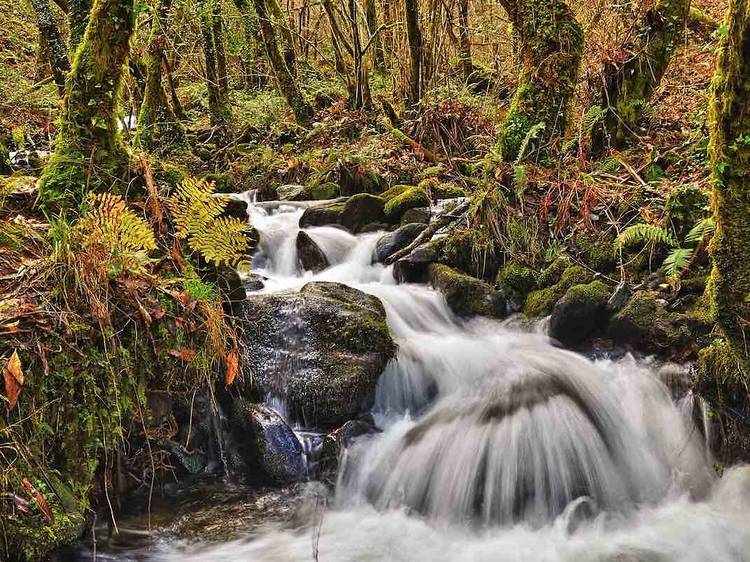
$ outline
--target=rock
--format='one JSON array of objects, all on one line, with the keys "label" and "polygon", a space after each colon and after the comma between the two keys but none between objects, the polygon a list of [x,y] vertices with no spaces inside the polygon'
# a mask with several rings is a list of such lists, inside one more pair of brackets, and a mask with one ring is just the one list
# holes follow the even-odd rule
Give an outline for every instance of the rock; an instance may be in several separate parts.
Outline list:
[{"label": "rock", "polygon": [[496,285],[508,298],[514,311],[519,311],[522,307],[525,299],[528,294],[537,287],[536,278],[536,273],[529,268],[518,264],[514,262],[509,262],[499,270],[496,279]]},{"label": "rock", "polygon": [[190,451],[181,444],[171,440],[165,440],[159,443],[161,447],[168,451],[173,458],[183,467],[188,474],[198,474],[206,470],[207,464],[207,460],[206,456],[201,450],[197,449]]},{"label": "rock", "polygon": [[333,182],[326,182],[326,183],[310,186],[305,188],[303,193],[305,200],[330,200],[339,197],[341,191],[339,185]]},{"label": "rock", "polygon": [[247,201],[232,197],[227,197],[227,204],[222,215],[227,217],[236,218],[244,222],[248,222],[249,218]]},{"label": "rock", "polygon": [[428,225],[431,218],[431,210],[427,207],[410,208],[405,212],[401,218],[400,224],[404,225],[409,224],[418,223]]},{"label": "rock", "polygon": [[245,292],[256,292],[262,290],[265,286],[266,277],[253,273],[251,273],[245,277],[244,282]]},{"label": "rock", "polygon": [[426,228],[426,224],[412,223],[403,226],[394,231],[387,234],[380,238],[376,245],[374,257],[375,261],[383,263],[389,257],[398,251],[406,247],[417,238],[418,235]]},{"label": "rock", "polygon": [[359,233],[370,233],[374,232],[387,231],[391,226],[386,223],[378,222],[370,223],[365,225],[360,229]]},{"label": "rock", "polygon": [[417,283],[426,281],[428,277],[428,268],[430,264],[435,262],[440,258],[444,242],[444,238],[433,238],[433,239],[419,246],[406,256],[396,261],[394,265],[393,272],[394,278],[401,283]]},{"label": "rock", "polygon": [[302,269],[314,272],[319,272],[325,269],[330,265],[327,257],[323,251],[315,241],[304,231],[300,231],[297,236],[296,241],[296,246],[298,257],[298,263]]},{"label": "rock", "polygon": [[297,481],[305,476],[306,468],[304,452],[300,443],[294,432],[275,411],[263,404],[255,404],[237,397],[232,404],[231,427],[231,438],[232,442],[231,453],[234,457],[235,466],[240,466],[254,477],[253,471],[259,468],[272,483],[282,484]]},{"label": "rock", "polygon": [[529,293],[526,299],[523,310],[524,314],[528,317],[537,317],[544,316],[551,313],[555,304],[562,298],[569,289],[575,285],[590,283],[593,279],[593,274],[587,270],[577,265],[566,267],[559,277],[555,274],[547,279],[559,278],[557,282],[551,286],[536,290]]},{"label": "rock", "polygon": [[448,183],[442,183],[436,178],[428,178],[419,182],[418,187],[424,189],[432,199],[439,200],[461,198],[466,196],[465,190],[456,184]]},{"label": "rock", "polygon": [[501,265],[501,253],[494,246],[488,248],[481,239],[482,235],[474,228],[460,227],[451,229],[447,236],[440,262],[469,275],[489,281],[494,280]]},{"label": "rock", "polygon": [[289,184],[287,185],[283,185],[276,188],[277,194],[278,199],[284,201],[294,201],[298,200],[303,197],[306,188],[302,185],[294,184]]},{"label": "rock", "polygon": [[609,289],[603,282],[596,280],[588,284],[573,285],[558,302],[554,307],[550,321],[549,335],[564,345],[570,347],[578,345],[587,340],[594,332],[602,327],[606,321],[606,306],[610,293]]},{"label": "rock", "polygon": [[344,203],[336,203],[325,205],[313,206],[306,208],[301,217],[299,223],[300,228],[306,228],[312,226],[323,226],[335,224],[341,224],[341,219],[344,208]]},{"label": "rock", "polygon": [[381,222],[384,218],[384,202],[380,197],[365,193],[352,196],[345,204],[341,216],[341,224],[354,233],[360,232],[365,225],[372,223]]},{"label": "rock", "polygon": [[631,296],[630,288],[626,282],[622,281],[617,286],[607,302],[606,309],[608,312],[613,313],[619,312],[625,305]]},{"label": "rock", "polygon": [[454,313],[461,316],[472,316],[479,315],[500,318],[507,316],[506,300],[502,292],[496,290],[489,284],[455,270],[446,265],[433,263],[429,267],[429,276],[431,284],[444,295],[449,306]]},{"label": "rock", "polygon": [[254,381],[262,393],[285,398],[292,418],[305,421],[308,427],[330,428],[339,426],[372,406],[377,381],[386,364],[395,354],[396,348],[387,327],[384,308],[376,297],[338,283],[312,282],[304,286],[300,292],[290,291],[270,294],[252,295],[244,304],[244,326],[247,336],[248,359],[255,375]]},{"label": "rock", "polygon": [[665,350],[688,341],[693,337],[685,316],[677,313],[670,313],[666,308],[667,303],[658,297],[658,293],[651,291],[639,291],[634,294],[623,308],[609,320],[608,335],[616,344],[632,346],[640,350],[656,352]]},{"label": "rock", "polygon": [[388,199],[384,208],[385,215],[388,221],[392,223],[398,223],[406,211],[413,208],[429,207],[430,200],[425,190],[413,186],[412,188],[405,190],[400,194]]}]

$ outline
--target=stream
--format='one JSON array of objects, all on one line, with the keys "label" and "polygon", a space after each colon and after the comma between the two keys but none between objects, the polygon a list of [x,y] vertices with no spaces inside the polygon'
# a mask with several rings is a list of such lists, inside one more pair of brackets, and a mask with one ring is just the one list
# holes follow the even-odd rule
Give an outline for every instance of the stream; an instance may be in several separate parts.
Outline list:
[{"label": "stream", "polygon": [[[337,227],[312,227],[304,230],[322,249],[331,265],[320,273],[299,272],[295,242],[305,204],[249,205],[250,221],[262,236],[252,272],[265,278],[263,292],[298,289],[311,280],[340,282],[380,298],[399,353],[379,378],[372,414],[381,432],[361,437],[342,454],[335,493],[327,498],[314,483],[296,485],[295,525],[274,517],[245,524],[245,512],[226,511],[241,531],[216,542],[158,532],[134,540],[99,550],[99,560],[180,562],[299,561],[610,561],[614,562],[709,561],[750,561],[750,468],[733,467],[717,478],[707,446],[709,426],[700,402],[663,381],[688,376],[684,369],[626,355],[591,359],[556,347],[543,333],[543,326],[512,317],[502,322],[479,318],[466,320],[455,317],[440,294],[425,285],[395,283],[391,267],[372,263],[373,249],[383,232],[355,236]],[[266,402],[284,417],[283,399],[270,396]],[[251,490],[236,486],[230,493],[255,499]],[[87,548],[75,559],[90,560],[93,552]],[[198,491],[205,505],[214,496]]]}]

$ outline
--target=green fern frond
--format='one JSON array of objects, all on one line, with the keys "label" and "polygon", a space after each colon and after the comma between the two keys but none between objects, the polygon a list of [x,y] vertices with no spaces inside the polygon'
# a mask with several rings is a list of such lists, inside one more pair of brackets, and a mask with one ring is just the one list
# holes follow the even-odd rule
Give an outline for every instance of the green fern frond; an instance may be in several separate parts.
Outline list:
[{"label": "green fern frond", "polygon": [[707,237],[711,236],[715,230],[715,223],[712,217],[707,217],[696,223],[686,236],[685,241],[691,244],[697,244],[703,241]]},{"label": "green fern frond", "polygon": [[672,234],[662,227],[656,225],[645,223],[640,223],[626,228],[618,237],[615,244],[617,249],[625,247],[631,247],[640,244],[645,244],[649,243],[662,244],[673,247],[678,245],[676,240]]},{"label": "green fern frond", "polygon": [[666,272],[668,276],[675,276],[688,266],[694,251],[692,248],[674,248],[663,262]]},{"label": "green fern frond", "polygon": [[518,164],[513,167],[513,176],[514,192],[517,200],[521,202],[528,184],[528,166],[523,164]]},{"label": "green fern frond", "polygon": [[530,128],[521,144],[516,158],[514,164],[518,164],[522,161],[526,154],[526,151],[531,141],[537,138],[540,132],[544,131],[546,127],[545,122],[540,122]]},{"label": "green fern frond", "polygon": [[597,124],[603,120],[607,110],[599,105],[592,105],[581,118],[581,137],[589,137]]}]

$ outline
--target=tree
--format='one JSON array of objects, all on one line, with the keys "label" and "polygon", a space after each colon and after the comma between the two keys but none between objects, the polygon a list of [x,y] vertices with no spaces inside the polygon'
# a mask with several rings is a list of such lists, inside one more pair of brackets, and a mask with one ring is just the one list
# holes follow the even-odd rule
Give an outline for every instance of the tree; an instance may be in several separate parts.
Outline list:
[{"label": "tree", "polygon": [[409,102],[412,106],[416,106],[421,99],[422,94],[423,66],[423,40],[419,22],[419,17],[418,4],[417,0],[404,0],[406,19],[407,34],[410,58],[410,65],[408,98]]},{"label": "tree", "polygon": [[474,66],[472,61],[471,44],[469,28],[469,0],[459,0],[459,58],[464,79],[466,82],[470,81],[474,72]]},{"label": "tree", "polygon": [[297,124],[308,125],[311,121],[314,113],[312,108],[305,100],[279,49],[275,32],[269,16],[265,0],[253,0],[254,6],[259,19],[264,48],[276,81],[279,91],[283,95],[294,114]]},{"label": "tree", "polygon": [[381,37],[379,31],[378,26],[377,9],[375,0],[366,0],[365,4],[367,28],[370,39],[372,43],[371,49],[373,49],[374,67],[379,72],[384,72],[386,67],[385,58],[385,54]]},{"label": "tree", "polygon": [[138,116],[137,143],[146,148],[151,149],[158,145],[165,147],[183,144],[185,137],[184,127],[180,122],[169,104],[163,84],[163,64],[167,42],[167,22],[172,0],[161,0],[156,7],[152,20],[148,46],[146,56],[147,75],[142,104]]},{"label": "tree", "polygon": [[44,171],[39,186],[41,201],[46,208],[53,209],[81,202],[84,194],[89,190],[109,190],[124,192],[127,185],[124,181],[128,170],[129,153],[121,138],[119,130],[119,104],[127,60],[130,52],[130,40],[134,27],[134,0],[95,0],[84,37],[74,59],[66,85],[64,102],[54,153]]},{"label": "tree", "polygon": [[499,143],[500,152],[504,160],[510,161],[530,153],[519,155],[522,146],[542,150],[554,139],[564,134],[567,124],[570,101],[574,95],[583,49],[583,32],[568,6],[560,0],[500,0],[512,22],[521,66],[517,88],[501,132]]},{"label": "tree", "polygon": [[723,342],[716,343],[702,353],[702,362],[706,371],[716,379],[723,379],[732,373],[739,374],[745,385],[750,371],[750,344],[746,330],[750,322],[750,217],[750,113],[747,109],[750,98],[750,4],[745,0],[731,0],[726,35],[722,38],[713,85],[711,104],[711,142],[710,149],[713,186],[713,213],[716,229],[711,243],[712,271],[707,292]]},{"label": "tree", "polygon": [[66,45],[53,14],[49,0],[32,0],[31,4],[35,15],[40,38],[40,44],[44,46],[43,50],[47,56],[55,83],[61,95],[64,93],[66,76],[70,68]]},{"label": "tree", "polygon": [[262,44],[262,39],[258,17],[250,1],[248,0],[234,0],[235,5],[241,16],[244,39],[242,54],[246,87],[258,87],[263,85],[262,74],[259,63],[258,50]]},{"label": "tree", "polygon": [[[220,76],[219,55],[217,51],[217,40],[223,53],[222,34],[216,35],[215,9],[214,5],[217,0],[199,0],[198,6],[205,66],[205,79],[208,92],[209,112],[212,126],[220,126],[226,123],[230,114],[226,97],[222,91]],[[224,66],[224,74],[227,68]]]},{"label": "tree", "polygon": [[84,35],[88,22],[89,14],[91,10],[91,0],[69,0],[68,16],[70,39],[70,51],[74,53]]},{"label": "tree", "polygon": [[602,96],[603,106],[607,111],[604,118],[602,130],[597,135],[596,143],[601,147],[608,141],[612,146],[621,147],[632,137],[641,116],[659,85],[679,44],[685,29],[690,8],[690,0],[660,0],[646,12],[634,42],[624,47],[622,51],[633,54],[622,64],[608,63],[603,70],[604,84]]}]

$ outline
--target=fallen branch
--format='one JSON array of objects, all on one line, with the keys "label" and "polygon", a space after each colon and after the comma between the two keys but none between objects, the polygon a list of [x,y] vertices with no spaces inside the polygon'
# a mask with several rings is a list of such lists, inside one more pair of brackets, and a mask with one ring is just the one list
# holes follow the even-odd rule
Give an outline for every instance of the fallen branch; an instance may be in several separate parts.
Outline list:
[{"label": "fallen branch", "polygon": [[426,161],[436,164],[440,162],[441,160],[436,154],[429,150],[419,143],[405,134],[404,132],[392,125],[386,120],[382,120],[384,125],[394,136],[405,144],[409,146],[416,152],[422,155]]}]

